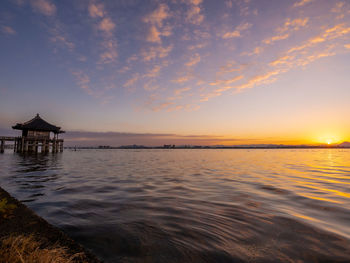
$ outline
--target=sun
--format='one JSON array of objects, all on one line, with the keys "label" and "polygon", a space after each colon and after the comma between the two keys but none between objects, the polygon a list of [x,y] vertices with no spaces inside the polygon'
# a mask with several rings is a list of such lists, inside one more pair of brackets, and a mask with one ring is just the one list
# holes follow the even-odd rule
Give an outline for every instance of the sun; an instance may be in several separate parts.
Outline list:
[{"label": "sun", "polygon": [[329,133],[321,135],[320,134],[316,140],[319,144],[328,145],[333,145],[337,144],[342,141],[342,136],[335,132],[332,133],[330,131]]}]

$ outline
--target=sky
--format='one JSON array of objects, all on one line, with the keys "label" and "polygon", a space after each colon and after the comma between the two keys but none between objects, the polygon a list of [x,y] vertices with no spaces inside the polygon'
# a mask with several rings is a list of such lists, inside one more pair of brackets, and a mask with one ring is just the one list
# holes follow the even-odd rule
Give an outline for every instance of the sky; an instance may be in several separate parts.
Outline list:
[{"label": "sky", "polygon": [[25,122],[39,113],[46,120],[67,130],[65,137],[68,144],[91,145],[107,144],[115,146],[129,144],[160,145],[168,143],[214,145],[271,144],[314,144],[350,141],[350,75],[350,0],[171,0],[167,1],[155,0],[74,0],[2,0],[0,7],[0,133],[13,133],[10,127],[18,122]]}]

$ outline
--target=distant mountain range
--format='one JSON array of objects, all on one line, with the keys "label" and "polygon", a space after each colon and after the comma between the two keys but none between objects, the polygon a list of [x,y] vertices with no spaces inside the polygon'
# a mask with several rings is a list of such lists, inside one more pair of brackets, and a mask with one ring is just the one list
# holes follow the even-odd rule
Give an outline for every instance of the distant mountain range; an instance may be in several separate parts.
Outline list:
[{"label": "distant mountain range", "polygon": [[337,146],[340,147],[350,148],[350,142],[344,142],[340,144]]}]

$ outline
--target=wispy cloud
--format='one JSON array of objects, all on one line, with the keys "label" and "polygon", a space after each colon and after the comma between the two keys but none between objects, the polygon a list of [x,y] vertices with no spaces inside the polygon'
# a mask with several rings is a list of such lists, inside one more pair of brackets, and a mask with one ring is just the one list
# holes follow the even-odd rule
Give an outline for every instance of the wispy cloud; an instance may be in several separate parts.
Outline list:
[{"label": "wispy cloud", "polygon": [[158,46],[155,47],[153,46],[146,50],[142,50],[141,53],[141,55],[144,61],[150,61],[157,58],[163,58],[167,57],[172,50],[173,49],[173,45],[170,45],[166,47]]},{"label": "wispy cloud", "polygon": [[172,80],[172,82],[180,84],[183,83],[187,82],[192,79],[193,79],[193,75],[189,73],[184,74],[186,75],[182,75],[178,77],[177,78]]},{"label": "wispy cloud", "polygon": [[71,71],[72,75],[75,77],[77,85],[82,89],[88,93],[89,95],[93,95],[93,92],[89,85],[90,85],[90,77],[86,74],[80,70]]},{"label": "wispy cloud", "polygon": [[290,36],[289,35],[288,33],[284,33],[286,34],[278,35],[274,36],[264,40],[263,41],[264,44],[271,44],[277,41],[286,39]]},{"label": "wispy cloud", "polygon": [[208,100],[222,95],[222,93],[214,91],[214,92],[209,93],[205,94],[201,94],[200,102],[203,102],[210,101]]},{"label": "wispy cloud", "polygon": [[176,95],[181,95],[181,94],[190,90],[192,89],[190,87],[186,87],[184,88],[180,88],[175,90],[174,93]]},{"label": "wispy cloud", "polygon": [[3,25],[1,27],[0,25],[1,32],[7,35],[16,35],[17,33],[12,27]]},{"label": "wispy cloud", "polygon": [[98,26],[99,30],[103,31],[103,32],[111,34],[110,33],[115,29],[115,25],[112,21],[111,18],[108,17],[104,17],[101,21]]},{"label": "wispy cloud", "polygon": [[75,46],[73,42],[69,41],[65,36],[56,31],[50,39],[50,41],[59,45],[61,45],[68,48],[69,50],[73,50]]},{"label": "wispy cloud", "polygon": [[191,67],[197,64],[201,61],[201,58],[199,54],[197,53],[195,54],[190,58],[188,62],[187,62],[184,64],[188,67]]},{"label": "wispy cloud", "polygon": [[124,85],[122,86],[126,87],[129,87],[135,84],[140,78],[140,74],[138,73],[134,73],[132,77],[126,81]]},{"label": "wispy cloud", "polygon": [[56,14],[56,7],[55,5],[52,1],[48,0],[31,0],[31,4],[33,9],[37,12],[47,16],[52,16]]},{"label": "wispy cloud", "polygon": [[145,77],[153,78],[159,75],[161,69],[162,69],[161,65],[156,65],[148,71],[144,76]]},{"label": "wispy cloud", "polygon": [[294,7],[300,7],[312,2],[314,0],[299,0],[295,2],[293,6]]},{"label": "wispy cloud", "polygon": [[243,23],[239,25],[232,31],[224,33],[222,36],[223,39],[235,38],[242,37],[242,33],[250,28],[251,28],[252,24],[247,22],[248,23]]},{"label": "wispy cloud", "polygon": [[[160,146],[165,144],[186,145],[211,145],[234,144],[250,141],[254,143],[259,141],[259,139],[252,139],[228,137],[200,134],[192,135],[194,134],[189,134],[185,135],[168,133],[139,133],[117,132],[99,132],[77,131],[69,131],[63,136],[68,146],[88,146],[109,145],[114,146],[131,145]],[[187,105],[179,105],[183,108],[189,110],[196,110],[199,106],[189,104]]]},{"label": "wispy cloud", "polygon": [[149,91],[153,91],[158,89],[159,87],[159,85],[155,84],[153,79],[150,80],[144,84],[143,88],[145,89],[143,90]]},{"label": "wispy cloud", "polygon": [[158,8],[156,9],[152,12],[144,17],[143,20],[144,22],[149,24],[149,27],[146,39],[148,42],[161,43],[161,36],[170,36],[171,34],[171,28],[168,26],[164,26],[164,20],[165,20],[170,17],[170,11],[168,5],[164,4],[159,4]]},{"label": "wispy cloud", "polygon": [[92,18],[96,18],[101,17],[101,19],[104,15],[104,8],[103,4],[98,4],[93,2],[92,1],[88,7],[88,10],[90,15]]},{"label": "wispy cloud", "polygon": [[238,72],[242,71],[247,68],[248,64],[240,64],[234,61],[228,61],[225,65],[221,66],[220,67],[219,71],[216,73],[219,77],[220,76],[227,73]]},{"label": "wispy cloud", "polygon": [[207,46],[207,44],[205,43],[201,43],[197,44],[188,46],[188,50],[190,50],[193,51],[191,50],[201,49]]},{"label": "wispy cloud", "polygon": [[331,40],[336,39],[350,33],[350,27],[348,27],[344,24],[338,24],[333,27],[325,29],[320,35],[313,37],[309,38],[307,41],[300,45],[291,48],[286,52],[288,53],[299,52],[304,49],[312,47],[320,43]]},{"label": "wispy cloud", "polygon": [[298,18],[292,19],[288,18],[285,22],[283,26],[283,27],[276,29],[281,33],[283,33],[287,31],[296,31],[306,26],[307,26],[308,22],[309,22],[309,18],[305,17],[306,18]]},{"label": "wispy cloud", "polygon": [[267,45],[273,44],[273,43],[277,41],[284,40],[290,37],[291,33],[307,26],[309,19],[310,18],[298,18],[292,19],[288,18],[285,22],[282,27],[277,28],[278,35],[273,36],[269,38],[264,39],[262,42]]},{"label": "wispy cloud", "polygon": [[101,47],[102,51],[100,55],[99,59],[97,63],[100,64],[108,64],[116,62],[118,56],[117,47],[117,41],[114,35],[114,31],[116,26],[112,19],[108,14],[103,4],[96,1],[91,1],[88,7],[89,16],[93,19],[95,23],[97,23],[96,27],[101,34],[102,38],[101,43]]},{"label": "wispy cloud", "polygon": [[224,80],[218,80],[214,82],[211,82],[210,85],[213,86],[229,85],[240,80],[245,76],[242,75],[240,75],[233,78]]},{"label": "wispy cloud", "polygon": [[204,16],[201,11],[201,7],[200,6],[202,2],[202,0],[190,0],[187,2],[189,5],[189,7],[187,11],[186,18],[187,22],[199,25],[203,22],[204,18]]}]

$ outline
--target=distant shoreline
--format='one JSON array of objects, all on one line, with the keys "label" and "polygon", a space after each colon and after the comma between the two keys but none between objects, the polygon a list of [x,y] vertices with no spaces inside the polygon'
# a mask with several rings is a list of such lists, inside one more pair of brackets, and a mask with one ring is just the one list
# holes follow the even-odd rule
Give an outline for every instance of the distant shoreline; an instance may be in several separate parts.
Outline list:
[{"label": "distant shoreline", "polygon": [[116,147],[110,146],[89,146],[65,147],[63,148],[72,150],[93,149],[103,150],[108,149],[175,149],[173,150],[180,149],[350,149],[350,147],[338,146],[299,146],[301,145],[295,146],[177,146],[173,147],[155,146],[147,146],[137,145],[133,146],[120,146]]}]

